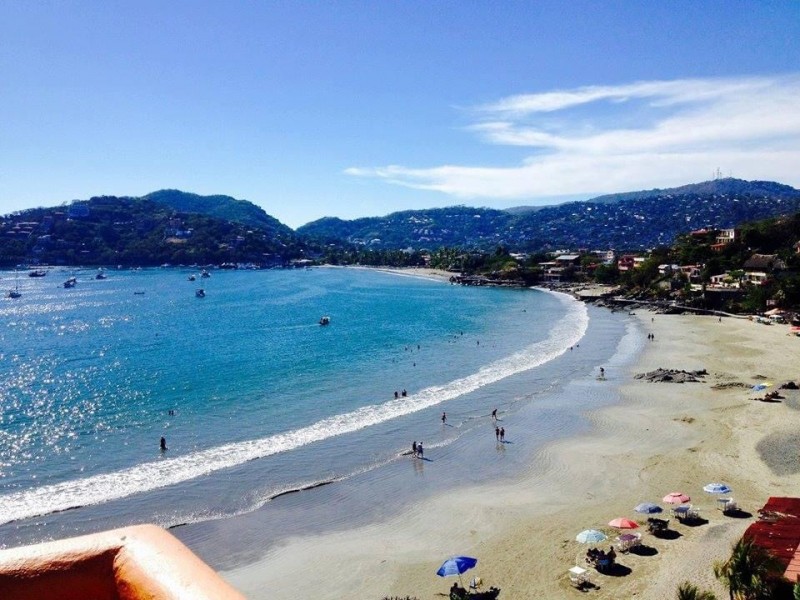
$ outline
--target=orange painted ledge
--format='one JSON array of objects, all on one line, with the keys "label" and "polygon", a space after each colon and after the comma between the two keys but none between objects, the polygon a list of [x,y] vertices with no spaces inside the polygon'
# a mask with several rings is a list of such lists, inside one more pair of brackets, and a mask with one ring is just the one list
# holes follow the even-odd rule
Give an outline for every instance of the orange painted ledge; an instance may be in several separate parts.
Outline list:
[{"label": "orange painted ledge", "polygon": [[52,542],[0,551],[0,598],[19,600],[85,600],[244,600],[244,596],[222,579],[207,565],[171,534],[156,525],[139,525]]}]

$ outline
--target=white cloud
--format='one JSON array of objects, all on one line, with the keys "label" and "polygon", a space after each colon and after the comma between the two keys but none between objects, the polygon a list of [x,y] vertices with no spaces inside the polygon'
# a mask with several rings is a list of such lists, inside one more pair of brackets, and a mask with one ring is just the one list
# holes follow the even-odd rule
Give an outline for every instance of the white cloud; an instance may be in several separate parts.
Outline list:
[{"label": "white cloud", "polygon": [[447,165],[416,169],[398,165],[347,169],[347,174],[381,179],[387,182],[418,189],[433,190],[459,198],[530,199],[560,195],[599,193],[672,186],[709,179],[717,167],[744,179],[771,179],[798,186],[800,180],[800,75],[787,76],[639,82],[618,86],[592,87],[509,97],[475,109],[476,122],[467,129],[486,143],[536,149],[530,155],[521,157],[519,163],[505,168]]}]

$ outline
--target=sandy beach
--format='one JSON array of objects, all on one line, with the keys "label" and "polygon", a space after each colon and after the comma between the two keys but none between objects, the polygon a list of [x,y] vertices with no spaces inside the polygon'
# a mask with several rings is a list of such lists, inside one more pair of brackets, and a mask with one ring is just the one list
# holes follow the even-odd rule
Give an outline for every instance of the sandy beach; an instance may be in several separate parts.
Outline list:
[{"label": "sandy beach", "polygon": [[[643,335],[654,334],[635,363],[623,373],[606,370],[606,380],[597,384],[619,387],[622,402],[589,415],[594,425],[590,434],[553,443],[536,456],[535,464],[512,481],[499,485],[479,485],[436,496],[419,509],[344,532],[292,539],[257,562],[221,574],[250,598],[382,598],[386,596],[409,596],[424,600],[446,597],[451,581],[434,575],[443,558],[456,552],[480,558],[474,574],[502,590],[500,598],[569,598],[583,595],[568,584],[567,571],[588,548],[574,541],[576,533],[587,528],[599,528],[613,537],[619,533],[605,524],[619,515],[644,523],[646,518],[631,509],[642,501],[658,502],[670,491],[689,493],[705,522],[695,526],[669,523],[680,535],[674,539],[658,539],[643,532],[643,544],[652,549],[645,553],[619,555],[618,563],[626,567],[614,576],[590,572],[596,587],[585,594],[598,599],[629,597],[651,599],[673,597],[678,583],[688,580],[725,598],[727,592],[713,579],[712,562],[724,558],[769,496],[795,495],[800,483],[799,435],[796,430],[800,397],[796,391],[782,391],[782,402],[758,402],[749,387],[765,380],[775,384],[800,379],[796,358],[800,341],[786,326],[765,326],[743,319],[696,316],[666,316],[639,310]],[[702,383],[655,383],[634,379],[634,374],[659,368],[709,371]],[[705,483],[725,481],[749,518],[725,517],[717,507],[716,497],[701,491]]]}]

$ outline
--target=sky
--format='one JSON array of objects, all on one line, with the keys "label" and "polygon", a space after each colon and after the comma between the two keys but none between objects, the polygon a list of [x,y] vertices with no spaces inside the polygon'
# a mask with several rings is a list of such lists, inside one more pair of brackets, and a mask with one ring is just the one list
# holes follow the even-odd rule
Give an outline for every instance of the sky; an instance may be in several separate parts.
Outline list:
[{"label": "sky", "polygon": [[348,219],[414,209],[462,205],[498,208],[550,204],[608,193],[677,186],[722,176],[776,181],[800,188],[800,0],[673,0],[655,3],[630,0],[281,1],[196,0],[72,1],[0,0],[0,214],[100,195],[136,196],[167,188],[246,199],[293,228],[327,215]]}]

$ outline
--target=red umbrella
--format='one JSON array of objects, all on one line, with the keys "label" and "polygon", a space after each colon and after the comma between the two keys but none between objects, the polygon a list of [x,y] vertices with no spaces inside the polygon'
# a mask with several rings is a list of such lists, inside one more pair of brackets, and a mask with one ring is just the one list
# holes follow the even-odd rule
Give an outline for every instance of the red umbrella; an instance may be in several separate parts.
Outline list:
[{"label": "red umbrella", "polygon": [[691,498],[687,495],[681,492],[671,492],[665,496],[661,501],[672,504],[681,504],[690,501]]},{"label": "red umbrella", "polygon": [[634,529],[640,527],[635,521],[622,517],[614,519],[608,523],[609,526],[621,529]]}]

